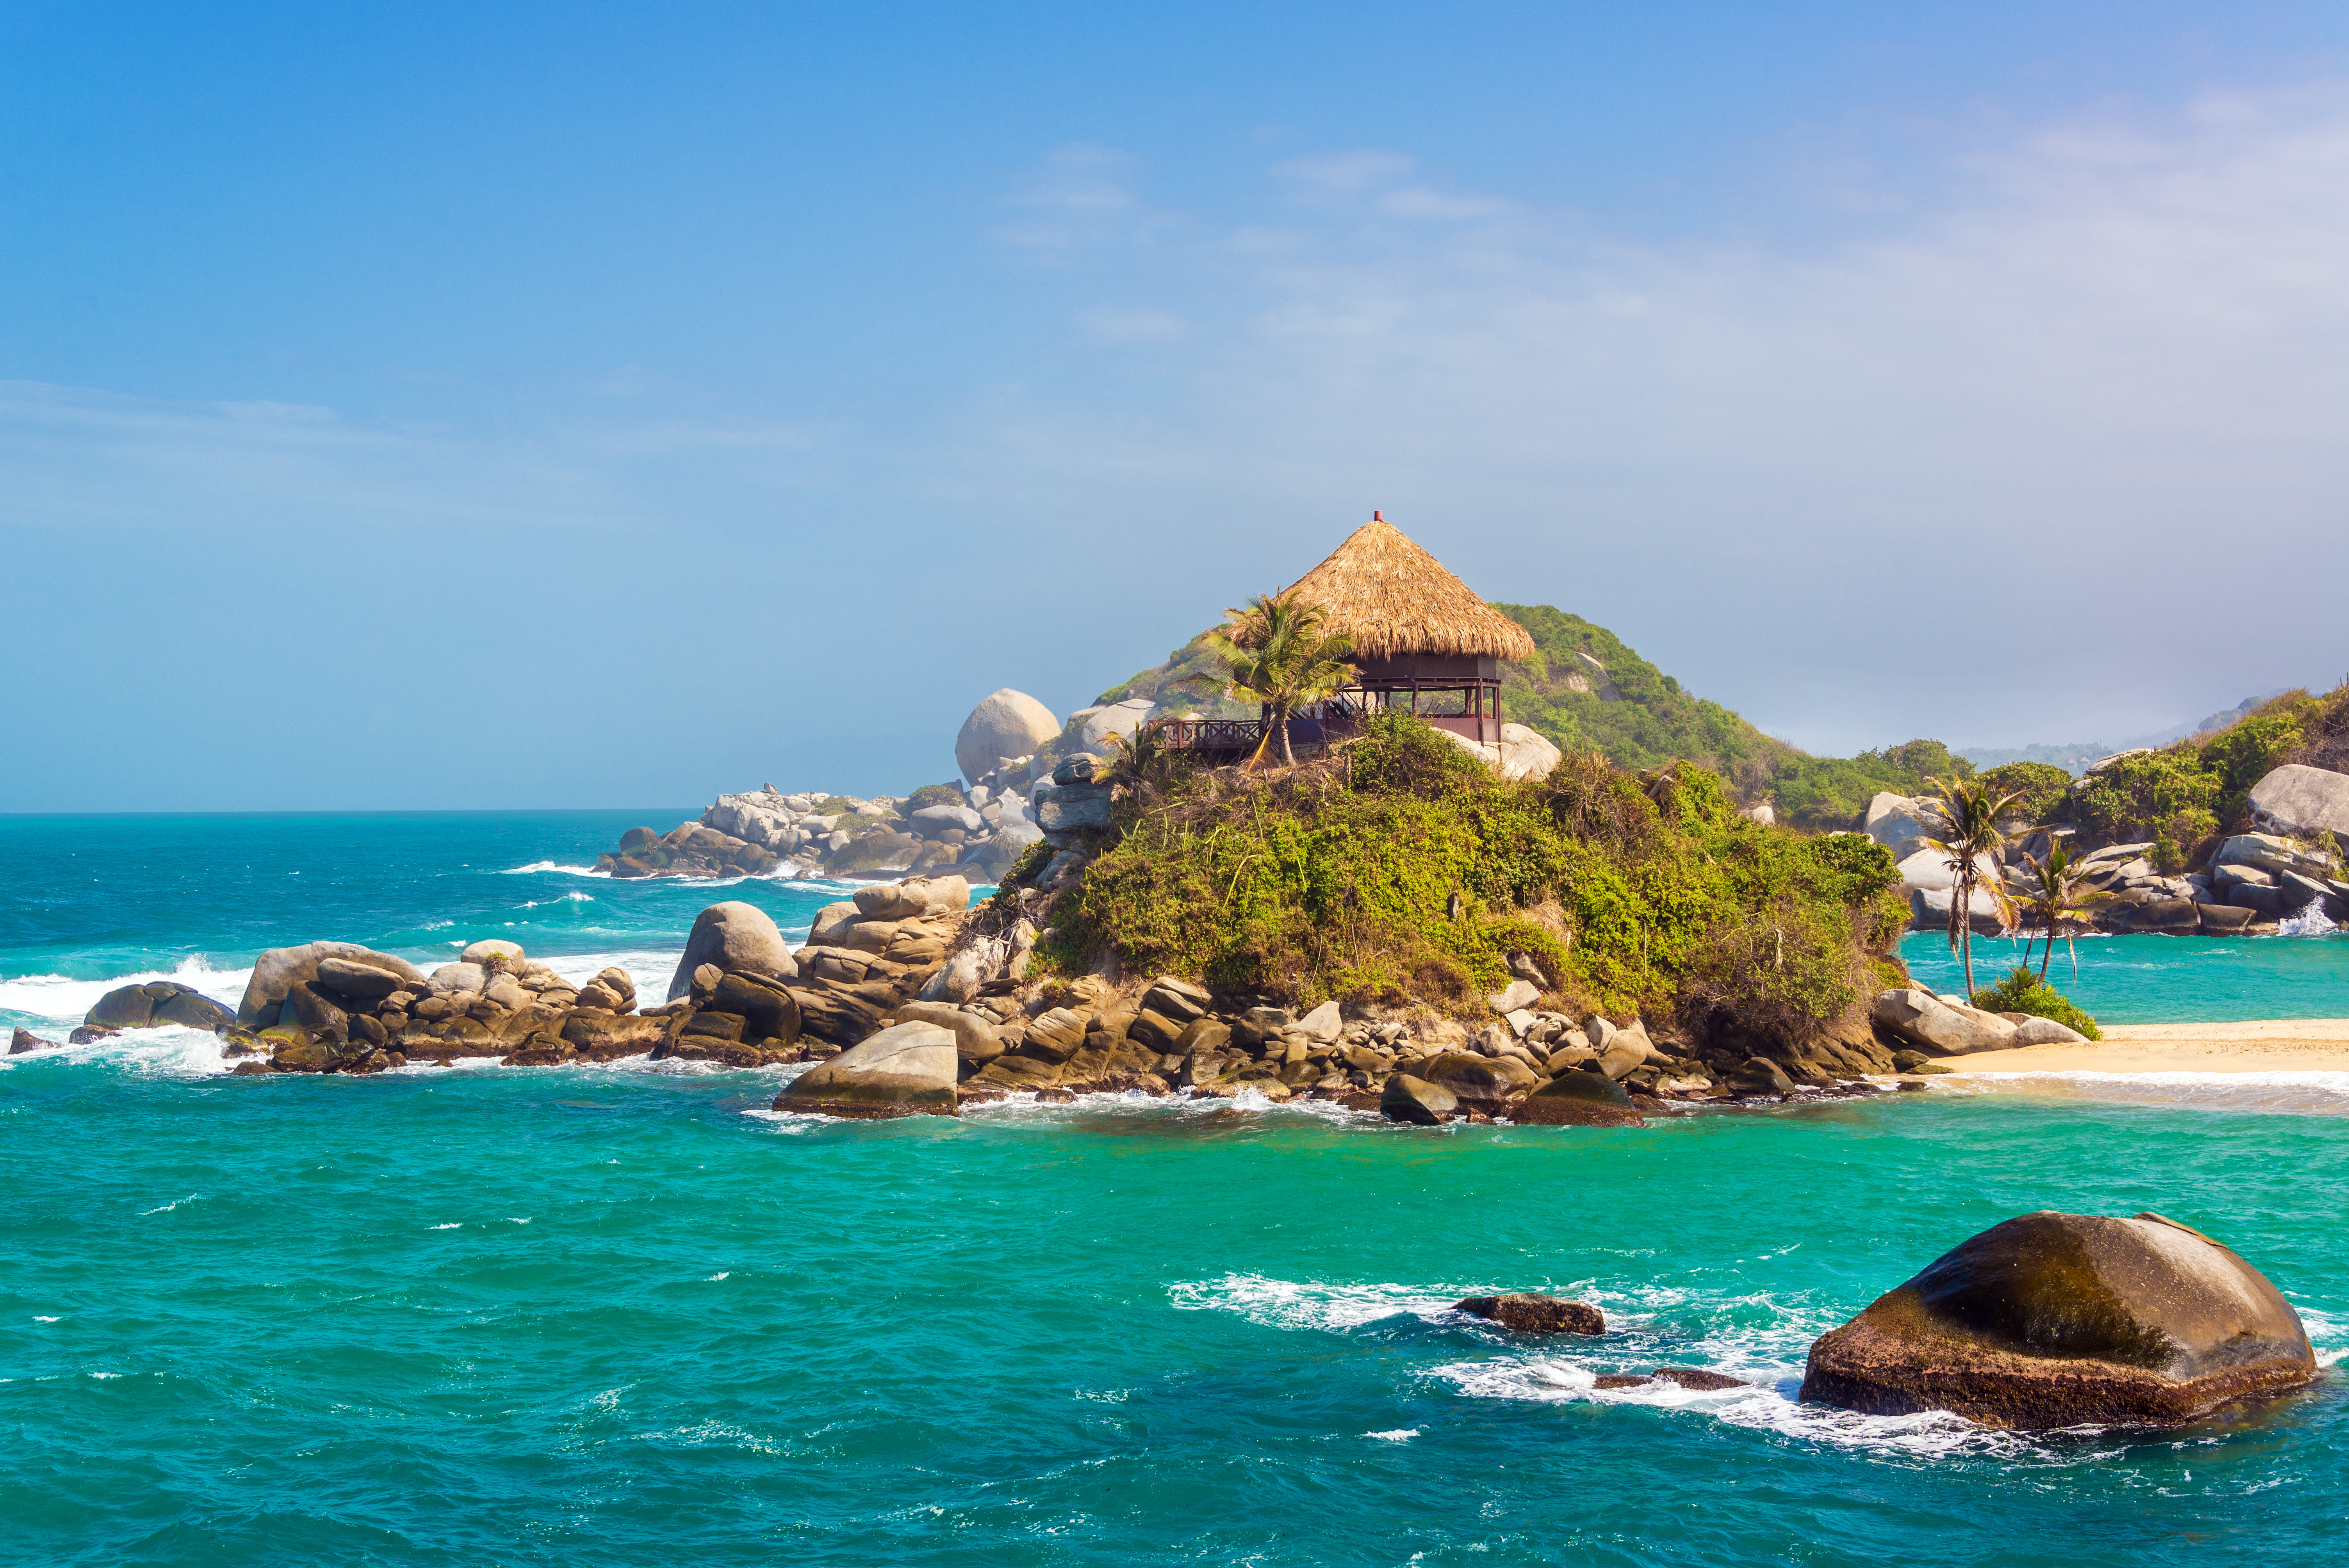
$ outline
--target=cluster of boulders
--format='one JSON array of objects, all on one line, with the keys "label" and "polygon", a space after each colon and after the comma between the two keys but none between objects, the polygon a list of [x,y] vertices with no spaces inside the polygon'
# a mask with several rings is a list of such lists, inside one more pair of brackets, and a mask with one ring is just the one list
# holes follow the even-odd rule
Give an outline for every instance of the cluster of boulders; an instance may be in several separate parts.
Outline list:
[{"label": "cluster of boulders", "polygon": [[[2349,881],[2341,880],[2339,863],[2324,849],[2280,834],[2261,832],[2228,836],[2212,851],[2204,870],[2180,875],[2163,874],[2149,861],[2153,841],[2106,845],[2076,858],[2084,890],[2111,895],[2089,911],[2085,924],[2111,933],[2234,935],[2275,934],[2283,919],[2314,911],[2336,923],[2349,923]],[[1936,832],[1927,806],[1914,799],[1882,792],[1874,798],[1864,819],[1864,831],[1892,851],[1917,929],[1947,929],[1955,879],[1947,855],[1924,842]],[[1996,855],[1984,854],[1978,864],[1983,881],[2005,884],[2018,899],[2033,857],[2045,859],[2056,836],[2070,836],[2072,829],[2037,829],[2011,839]],[[1970,923],[1979,934],[1998,934],[2006,929],[1994,900],[1979,892],[1969,901]]]},{"label": "cluster of boulders", "polygon": [[[897,1099],[875,1087],[851,1098],[843,1089],[863,1060],[846,1056],[784,1089],[776,1107],[859,1115],[954,1113],[960,1105],[1028,1092],[1048,1101],[1095,1091],[1322,1099],[1426,1126],[1455,1119],[1564,1125],[1637,1125],[1644,1114],[1700,1102],[1782,1099],[1805,1093],[1875,1091],[1876,1078],[1921,1063],[1922,1054],[1897,1052],[1868,1035],[1850,1043],[1823,1038],[1772,1057],[1733,1044],[1658,1043],[1637,1018],[1623,1026],[1596,1016],[1578,1021],[1539,1006],[1544,987],[1525,978],[1487,1000],[1498,1017],[1479,1031],[1425,1008],[1382,1011],[1325,1003],[1301,1014],[1259,997],[1221,995],[1177,975],[1123,986],[1100,975],[1028,985],[1010,974],[1017,949],[957,973],[957,963],[985,944],[968,941],[911,997],[890,1006],[882,994],[863,1000],[879,1034],[860,1041],[906,1094]],[[919,1048],[930,1077],[919,1078],[903,1053]],[[885,980],[903,995],[918,973]],[[812,946],[801,954],[802,980],[815,967]]]},{"label": "cluster of boulders", "polygon": [[1878,993],[1870,1003],[1871,1019],[1879,1030],[1932,1057],[2034,1046],[2086,1045],[2086,1037],[2056,1020],[2017,1012],[1992,1012],[1976,1007],[1961,995],[1934,994],[1917,988],[1899,988]]},{"label": "cluster of boulders", "polygon": [[583,986],[564,978],[509,941],[487,940],[467,946],[458,960],[425,973],[404,959],[350,943],[317,942],[266,952],[257,961],[233,1022],[219,1029],[239,1073],[294,1072],[368,1074],[422,1060],[492,1057],[507,1060],[566,1059],[578,1048],[607,1057],[643,1051],[646,1045],[573,1047],[564,1033],[591,1018],[618,1016],[635,1007],[635,984],[624,971],[611,967]]},{"label": "cluster of boulders", "polygon": [[599,856],[595,869],[616,877],[874,877],[916,872],[960,873],[970,881],[997,881],[1040,836],[1026,798],[986,786],[929,786],[909,797],[864,799],[817,793],[783,794],[771,785],[758,792],[721,795],[697,822],[683,823],[665,835],[639,826],[623,834],[617,851]]}]

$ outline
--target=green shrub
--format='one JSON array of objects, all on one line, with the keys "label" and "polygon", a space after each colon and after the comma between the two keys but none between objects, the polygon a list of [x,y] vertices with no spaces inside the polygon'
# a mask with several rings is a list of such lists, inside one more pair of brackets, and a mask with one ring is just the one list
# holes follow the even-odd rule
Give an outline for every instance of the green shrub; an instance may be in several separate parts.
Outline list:
[{"label": "green shrub", "polygon": [[899,808],[900,813],[908,816],[915,810],[936,805],[961,805],[965,799],[963,791],[957,784],[949,782],[919,787],[907,797]]},{"label": "green shrub", "polygon": [[1973,1006],[1992,1013],[2017,1012],[2047,1018],[2070,1027],[2094,1041],[2102,1037],[2095,1020],[2040,978],[2037,973],[2025,965],[2017,966],[1999,985],[1974,993]]},{"label": "green shrub", "polygon": [[1148,799],[1127,798],[1072,909],[1056,911],[1048,963],[1066,971],[1112,953],[1129,972],[1199,975],[1215,987],[1311,1004],[1329,997],[1392,1002],[1413,998],[1470,1014],[1509,980],[1508,954],[1531,953],[1572,1006],[1664,1018],[1676,1007],[1723,1017],[1762,1038],[1800,1037],[1847,1015],[1878,987],[1877,968],[1906,918],[1889,854],[1869,840],[1813,839],[1739,816],[1715,774],[1684,766],[1640,779],[1580,756],[1541,780],[1505,781],[1423,724],[1384,715],[1330,760],[1286,773],[1200,772]]},{"label": "green shrub", "polygon": [[2020,791],[2020,797],[2009,810],[2010,816],[2035,825],[2056,820],[2056,813],[2073,788],[2073,778],[2065,769],[2050,764],[2020,760],[1992,769],[1980,775],[1982,783],[1999,796]]},{"label": "green shrub", "polygon": [[2221,779],[2204,768],[2200,751],[2189,741],[2157,752],[2123,758],[2080,780],[2073,791],[2073,820],[2097,841],[2118,842],[2154,840],[2158,867],[2167,872],[2183,868],[2198,843],[2218,830]]}]

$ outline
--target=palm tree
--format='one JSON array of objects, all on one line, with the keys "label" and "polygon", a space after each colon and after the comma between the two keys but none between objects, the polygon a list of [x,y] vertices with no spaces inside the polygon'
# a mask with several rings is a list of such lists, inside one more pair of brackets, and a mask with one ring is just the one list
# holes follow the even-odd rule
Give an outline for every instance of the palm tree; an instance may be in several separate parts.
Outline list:
[{"label": "palm tree", "polygon": [[1137,792],[1147,792],[1164,781],[1178,752],[1165,743],[1164,733],[1167,719],[1156,718],[1144,723],[1130,737],[1112,732],[1106,738],[1112,748],[1102,779],[1114,786],[1123,784]]},{"label": "palm tree", "polygon": [[1992,856],[2005,840],[1998,820],[2022,792],[1995,797],[1987,787],[1962,779],[1948,784],[1930,777],[1926,782],[1940,793],[1919,801],[1927,815],[1940,824],[1941,837],[1925,839],[1927,846],[1946,855],[1952,880],[1949,935],[1951,950],[1961,954],[1968,999],[1975,990],[1971,951],[1971,902],[1976,890],[1987,894],[2005,923],[2013,923],[2014,909],[2001,881],[1984,872],[1982,861]]},{"label": "palm tree", "polygon": [[1268,721],[1264,738],[1247,766],[1257,766],[1277,735],[1284,765],[1296,765],[1289,732],[1289,720],[1298,708],[1330,696],[1356,679],[1357,672],[1346,660],[1354,649],[1350,636],[1323,631],[1324,612],[1319,605],[1305,603],[1294,593],[1257,596],[1244,609],[1227,609],[1232,621],[1223,629],[1206,634],[1203,644],[1225,666],[1223,673],[1187,676],[1192,684],[1221,686],[1226,695],[1253,697],[1265,707]]},{"label": "palm tree", "polygon": [[[2051,847],[2045,859],[2024,853],[2029,871],[2014,880],[2013,890],[2023,894],[2027,911],[2045,922],[2046,947],[2039,972],[2043,983],[2052,961],[2053,946],[2059,924],[2066,919],[2080,919],[2093,907],[2114,900],[2113,892],[2082,891],[2085,878],[2065,840],[2051,838]],[[2073,958],[2075,979],[2077,975],[2076,950],[2071,932],[2064,934]],[[2028,965],[2028,943],[2023,959]]]}]

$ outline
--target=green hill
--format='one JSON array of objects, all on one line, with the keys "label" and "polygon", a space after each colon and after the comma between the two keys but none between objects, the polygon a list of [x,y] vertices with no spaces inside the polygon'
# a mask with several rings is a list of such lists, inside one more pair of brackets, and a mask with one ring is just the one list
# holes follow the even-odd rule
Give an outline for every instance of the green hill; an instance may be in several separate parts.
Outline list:
[{"label": "green hill", "polygon": [[[1814,758],[1763,732],[1726,707],[1693,696],[1606,628],[1553,607],[1496,603],[1492,607],[1525,626],[1537,645],[1534,659],[1504,664],[1502,710],[1505,719],[1525,724],[1572,754],[1597,751],[1619,769],[1649,769],[1683,759],[1719,774],[1740,806],[1772,802],[1781,822],[1812,830],[1851,828],[1878,791],[1923,792],[1927,777],[1971,776],[1972,767],[1936,741],[1920,740],[1845,759]],[[1182,684],[1184,677],[1215,666],[1195,638],[1164,662],[1101,694],[1101,704],[1146,696],[1174,712],[1197,711],[1209,717],[1253,717],[1254,709],[1223,702],[1213,689]]]}]

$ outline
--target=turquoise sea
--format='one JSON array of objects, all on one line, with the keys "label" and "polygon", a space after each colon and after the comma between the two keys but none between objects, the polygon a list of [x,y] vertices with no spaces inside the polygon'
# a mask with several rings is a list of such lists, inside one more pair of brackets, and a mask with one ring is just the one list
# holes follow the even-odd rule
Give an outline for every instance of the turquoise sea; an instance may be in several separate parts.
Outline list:
[{"label": "turquoise sea", "polygon": [[[885,1124],[830,1124],[768,1110],[783,1069],[419,1068],[374,1078],[228,1078],[209,1037],[166,1030],[0,1066],[0,1563],[96,1564],[878,1563],[2306,1563],[2334,1560],[2349,1511],[2349,1407],[2338,1384],[2182,1433],[1989,1434],[1946,1417],[1857,1418],[1794,1400],[1807,1343],[1967,1234],[2031,1208],[2168,1214],[2227,1240],[2296,1302],[2328,1366],[2348,1348],[2349,1074],[2271,1083],[2142,1085],[2108,1099],[2015,1083],[1661,1121],[1642,1130],[1397,1128],[1341,1112],[1104,1099]],[[260,948],[335,936],[432,958],[492,934],[579,974],[618,960],[657,988],[711,886],[609,882],[581,872],[626,826],[688,816],[670,811],[303,818],[0,819],[0,1022],[58,1035],[98,993],[133,975],[178,975],[232,1002]],[[2348,1016],[2349,941],[2314,935],[2233,944],[2142,939],[2081,944],[2079,995],[2110,1017]],[[1547,1288],[1599,1303],[1613,1327],[1597,1341],[1520,1342],[1448,1309],[1465,1294]],[[1720,1394],[1597,1391],[1596,1374],[1702,1366],[1749,1380]],[[795,925],[840,890],[756,882],[726,886]]]}]

